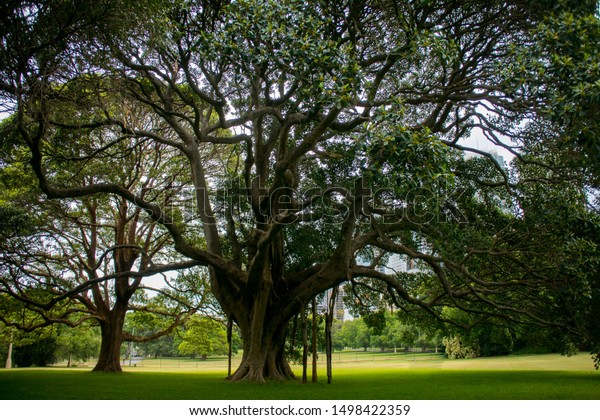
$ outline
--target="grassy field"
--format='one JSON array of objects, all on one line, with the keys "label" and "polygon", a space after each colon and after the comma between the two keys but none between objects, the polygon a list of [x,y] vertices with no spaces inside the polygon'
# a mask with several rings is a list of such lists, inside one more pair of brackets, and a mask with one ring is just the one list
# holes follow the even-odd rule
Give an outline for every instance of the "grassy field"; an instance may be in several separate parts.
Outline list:
[{"label": "grassy field", "polygon": [[[402,353],[380,352],[346,351],[335,352],[333,356],[334,368],[375,368],[379,367],[390,368],[410,368],[463,369],[508,370],[562,370],[593,371],[593,364],[589,355],[583,353],[575,357],[564,357],[554,354],[480,358],[464,360],[449,360],[441,353]],[[158,359],[148,358],[135,362],[135,366],[123,365],[126,371],[137,372],[141,371],[170,372],[188,371],[192,372],[203,371],[227,372],[227,357],[211,357],[206,360],[186,358],[168,358]],[[325,355],[319,355],[319,369],[325,370]],[[241,359],[241,354],[233,357],[232,366],[237,366]],[[92,369],[94,361],[80,367],[86,369]],[[66,364],[59,364],[55,367],[66,367]]]},{"label": "grassy field", "polygon": [[341,356],[334,366],[334,385],[325,385],[324,366],[320,365],[320,381],[315,384],[302,384],[295,382],[258,384],[231,383],[224,380],[224,361],[219,359],[204,362],[189,360],[179,360],[179,367],[165,366],[175,360],[152,360],[162,366],[152,366],[147,359],[142,366],[127,368],[123,374],[92,373],[83,368],[60,368],[0,370],[0,399],[181,399],[197,400],[208,399],[304,399],[381,400],[452,399],[600,399],[600,372],[595,371],[589,356],[584,354],[569,358],[556,355],[500,357],[450,361],[433,355],[397,355],[385,357],[376,355],[359,360],[358,355],[348,354]]}]

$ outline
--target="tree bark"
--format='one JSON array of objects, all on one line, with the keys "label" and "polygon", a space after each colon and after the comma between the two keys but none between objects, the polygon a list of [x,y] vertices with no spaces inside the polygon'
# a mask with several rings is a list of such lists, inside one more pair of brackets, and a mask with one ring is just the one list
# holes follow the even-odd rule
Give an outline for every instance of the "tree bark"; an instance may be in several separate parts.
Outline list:
[{"label": "tree bark", "polygon": [[311,382],[316,383],[318,379],[317,372],[318,351],[317,346],[317,321],[316,316],[317,318],[316,303],[316,298],[313,298],[312,303],[312,369]]},{"label": "tree bark", "polygon": [[298,322],[298,315],[297,315],[294,317],[292,330],[290,344],[290,352],[293,352],[295,347],[295,341],[297,332]]},{"label": "tree bark", "polygon": [[109,316],[105,319],[100,321],[101,335],[101,344],[99,357],[96,365],[92,371],[113,372],[122,372],[120,357],[121,346],[123,339],[123,328],[126,310],[126,305],[115,305],[115,308],[109,312]]},{"label": "tree bark", "polygon": [[332,383],[332,328],[333,320],[335,312],[335,303],[337,295],[337,287],[332,289],[332,290],[328,304],[328,309],[326,319],[325,331],[326,345],[326,352],[327,374],[327,383],[330,384]]},{"label": "tree bark", "polygon": [[294,378],[294,375],[285,358],[285,341],[287,324],[290,318],[280,314],[281,310],[277,305],[272,292],[272,282],[269,271],[265,270],[262,280],[258,289],[253,295],[253,299],[244,300],[234,308],[225,308],[226,312],[233,313],[241,333],[243,344],[243,356],[239,367],[229,378],[235,381],[263,382],[267,380],[284,380]]},{"label": "tree bark", "polygon": [[256,331],[248,330],[242,326],[240,329],[242,334],[244,351],[240,365],[230,379],[234,381],[240,381],[263,382],[267,380],[282,380],[293,379],[294,375],[284,355],[285,345],[285,325],[281,325],[274,328],[267,328],[260,334],[256,334]]},{"label": "tree bark", "polygon": [[306,308],[307,307],[303,306],[301,315],[303,320],[301,320],[303,329],[302,331],[303,335],[302,336],[303,343],[302,364],[303,368],[302,373],[302,383],[307,383],[307,373],[308,351],[308,328],[306,314]]},{"label": "tree bark", "polygon": [[13,348],[12,337],[10,343],[9,341],[7,357],[5,365],[6,370],[7,369],[11,369],[12,367],[12,350]]},{"label": "tree bark", "polygon": [[230,319],[228,319],[227,328],[227,332],[228,354],[228,377],[231,376],[232,370],[232,335],[233,321]]},{"label": "tree bark", "polygon": [[211,287],[224,312],[235,321],[241,332],[243,347],[242,361],[237,370],[228,378],[233,381],[242,381],[263,382],[267,380],[283,380],[295,378],[285,358],[286,334],[289,321],[300,312],[302,317],[304,346],[303,359],[303,383],[305,378],[306,355],[308,351],[306,311],[308,302],[312,300],[312,321],[313,382],[317,382],[317,308],[315,296],[333,286],[345,278],[346,260],[336,259],[337,263],[328,265],[317,271],[304,273],[309,281],[300,282],[296,279],[286,278],[283,268],[283,242],[279,230],[282,226],[273,224],[261,227],[252,243],[251,262],[248,269],[248,276],[244,278],[230,278],[229,274],[215,269],[211,276]]}]

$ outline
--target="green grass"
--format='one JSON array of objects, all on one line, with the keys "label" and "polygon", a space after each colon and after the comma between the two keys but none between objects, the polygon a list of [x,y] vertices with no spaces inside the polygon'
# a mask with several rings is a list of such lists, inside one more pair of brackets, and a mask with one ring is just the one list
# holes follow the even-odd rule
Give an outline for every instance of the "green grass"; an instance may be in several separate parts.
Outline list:
[{"label": "green grass", "polygon": [[0,370],[0,399],[7,399],[177,399],[181,400],[250,399],[330,399],[355,400],[477,399],[600,399],[600,372],[594,371],[588,355],[566,358],[554,355],[478,359],[466,361],[450,361],[437,358],[428,360],[399,358],[395,361],[373,360],[360,363],[339,363],[334,368],[334,385],[325,385],[323,368],[319,383],[304,385],[296,382],[256,384],[232,383],[223,380],[224,374],[221,368],[182,369],[167,371],[155,371],[150,368],[131,368],[122,374],[93,373],[83,369],[63,369],[57,368]]}]

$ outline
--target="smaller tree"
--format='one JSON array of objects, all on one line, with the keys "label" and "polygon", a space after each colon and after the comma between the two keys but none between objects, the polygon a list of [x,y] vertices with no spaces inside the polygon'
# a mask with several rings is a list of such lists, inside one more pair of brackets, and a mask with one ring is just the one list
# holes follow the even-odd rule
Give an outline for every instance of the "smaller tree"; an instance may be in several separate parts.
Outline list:
[{"label": "smaller tree", "polygon": [[63,360],[67,359],[67,366],[72,367],[74,361],[85,361],[98,355],[100,347],[100,337],[98,329],[87,326],[83,326],[75,328],[71,328],[65,325],[57,325],[56,345],[57,343],[56,354],[57,358]]},{"label": "smaller tree", "polygon": [[402,347],[407,351],[412,346],[416,343],[419,336],[417,328],[412,325],[403,324],[398,317],[390,317],[385,333],[387,338],[388,345],[393,346],[395,350]]},{"label": "smaller tree", "polygon": [[176,339],[176,335],[173,331],[173,333],[166,335],[154,340],[146,342],[138,343],[137,347],[140,354],[149,357],[157,358],[162,357],[172,357],[177,356],[177,348],[179,344]]},{"label": "smaller tree", "polygon": [[192,316],[185,326],[185,332],[182,340],[178,347],[179,354],[194,357],[200,355],[204,360],[209,355],[226,355],[228,351],[227,342],[227,334],[225,326],[221,322],[206,316]]},{"label": "smaller tree", "polygon": [[370,344],[371,334],[370,330],[364,322],[362,318],[344,322],[338,334],[346,347],[357,349],[361,348],[365,351],[369,348]]}]

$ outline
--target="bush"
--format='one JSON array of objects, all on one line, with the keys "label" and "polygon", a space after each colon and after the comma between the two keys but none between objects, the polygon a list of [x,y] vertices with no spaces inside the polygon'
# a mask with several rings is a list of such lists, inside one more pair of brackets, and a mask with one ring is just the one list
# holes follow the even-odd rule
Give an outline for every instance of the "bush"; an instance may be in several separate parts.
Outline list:
[{"label": "bush", "polygon": [[480,353],[479,349],[474,346],[467,346],[463,344],[458,336],[453,336],[449,337],[443,337],[443,344],[445,347],[445,353],[449,359],[463,359],[479,357]]}]

